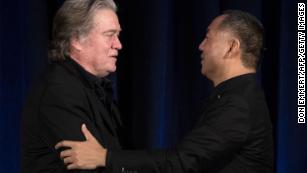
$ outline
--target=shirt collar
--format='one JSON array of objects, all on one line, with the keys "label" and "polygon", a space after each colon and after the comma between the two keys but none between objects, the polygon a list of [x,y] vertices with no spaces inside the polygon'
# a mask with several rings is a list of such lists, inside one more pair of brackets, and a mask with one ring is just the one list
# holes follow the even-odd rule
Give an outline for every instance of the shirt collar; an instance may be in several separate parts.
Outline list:
[{"label": "shirt collar", "polygon": [[71,58],[67,58],[67,59],[71,64],[71,65],[79,71],[81,75],[87,82],[90,86],[92,88],[101,87],[109,91],[110,90],[112,90],[112,84],[111,80],[110,80],[106,78],[102,78],[94,75],[84,69],[84,68]]},{"label": "shirt collar", "polygon": [[220,97],[223,93],[234,88],[241,87],[245,87],[243,86],[247,84],[245,83],[255,82],[256,84],[256,73],[247,73],[249,74],[245,74],[234,77],[222,82],[215,87],[213,92],[212,93],[210,97],[212,98],[216,96]]}]

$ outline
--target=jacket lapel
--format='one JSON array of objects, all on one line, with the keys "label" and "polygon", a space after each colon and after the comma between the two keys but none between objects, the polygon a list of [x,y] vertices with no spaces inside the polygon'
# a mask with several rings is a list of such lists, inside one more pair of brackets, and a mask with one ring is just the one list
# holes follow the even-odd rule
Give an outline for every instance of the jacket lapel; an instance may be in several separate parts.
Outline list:
[{"label": "jacket lapel", "polygon": [[91,105],[91,109],[93,109],[94,115],[92,115],[95,121],[97,127],[98,127],[101,129],[106,129],[100,126],[106,125],[104,126],[110,131],[112,135],[115,135],[116,133],[114,125],[112,122],[111,116],[108,112],[105,107],[97,97],[95,94],[96,93],[92,90],[87,89],[88,91],[88,98]]},{"label": "jacket lapel", "polygon": [[[87,115],[94,119],[96,126],[100,128],[101,129],[105,129],[105,127],[107,128],[112,135],[116,135],[116,133],[114,125],[112,122],[111,116],[108,112],[105,107],[98,98],[90,84],[82,75],[78,69],[81,67],[76,67],[76,65],[72,60],[68,59],[69,60],[65,61],[62,65],[71,73],[80,80],[81,80],[85,87],[85,89],[91,108],[94,113],[94,115]],[[103,135],[106,132],[102,132]]]}]

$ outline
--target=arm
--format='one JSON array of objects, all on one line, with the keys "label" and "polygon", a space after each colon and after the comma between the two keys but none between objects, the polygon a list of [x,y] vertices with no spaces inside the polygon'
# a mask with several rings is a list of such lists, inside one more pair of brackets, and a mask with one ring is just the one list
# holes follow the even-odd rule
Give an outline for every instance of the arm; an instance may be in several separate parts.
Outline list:
[{"label": "arm", "polygon": [[244,99],[234,96],[228,96],[219,101],[214,107],[210,107],[205,113],[205,118],[200,122],[193,129],[181,142],[174,150],[146,151],[139,152],[127,151],[109,151],[108,154],[107,167],[111,167],[116,172],[120,172],[120,168],[127,168],[131,170],[138,170],[138,172],[178,172],[204,172],[217,167],[221,168],[225,164],[226,160],[233,158],[234,154],[243,146],[251,127],[250,122],[250,114],[248,106]]},{"label": "arm", "polygon": [[[56,144],[55,149],[65,148],[69,148],[61,151],[60,156],[63,160],[69,170],[82,169],[91,169],[94,167],[106,167],[108,171],[117,173],[118,172],[127,172],[127,168],[128,168],[128,172],[133,172],[135,171],[130,171],[128,167],[120,167],[114,166],[114,164],[110,165],[108,161],[111,154],[108,154],[112,151],[107,151],[102,145],[98,143],[96,139],[86,127],[85,125],[81,125],[82,132],[86,138],[86,141],[73,141],[65,140],[60,142]],[[131,166],[132,165],[139,166],[143,163],[145,163],[142,167],[142,172],[150,173],[154,167],[154,163],[151,159],[146,151],[125,151],[121,150],[121,157],[124,157],[125,163]],[[134,160],[137,158],[141,158],[143,160]],[[152,166],[148,166],[148,163],[152,164]]]},{"label": "arm", "polygon": [[[250,128],[249,119],[249,111],[248,106],[242,99],[230,97],[221,106],[207,113],[206,118],[197,125],[182,141],[174,150],[160,150],[146,151],[142,150],[138,151],[116,150],[108,150],[107,154],[96,154],[103,158],[99,166],[105,166],[114,173],[119,173],[125,170],[130,170],[138,172],[144,172],[148,173],[161,172],[170,173],[174,172],[178,173],[185,172],[201,172],[212,168],[216,164],[221,162],[227,158],[231,157],[243,144],[247,137]],[[56,147],[71,147],[75,152],[71,152],[65,157],[72,157],[70,164],[74,164],[74,160],[80,160],[85,157],[78,156],[75,154],[78,149],[73,145],[77,144],[82,145],[82,143],[69,141],[63,146],[64,142]],[[77,167],[82,170],[85,166],[81,166]],[[84,164],[87,160],[83,160]]]}]

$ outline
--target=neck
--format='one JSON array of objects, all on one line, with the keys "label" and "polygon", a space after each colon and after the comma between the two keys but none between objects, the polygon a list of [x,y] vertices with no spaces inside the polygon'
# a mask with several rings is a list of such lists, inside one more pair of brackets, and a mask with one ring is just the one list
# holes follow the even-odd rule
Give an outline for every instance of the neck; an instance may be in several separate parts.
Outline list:
[{"label": "neck", "polygon": [[82,57],[79,55],[72,52],[70,55],[71,58],[76,62],[85,70],[93,75],[97,76],[98,77],[103,77],[107,76],[105,75],[102,76],[97,73],[91,65],[88,65],[90,64],[86,61],[84,61],[84,57],[82,61]]},{"label": "neck", "polygon": [[250,73],[256,73],[256,70],[252,68],[248,68],[244,67],[240,66],[242,67],[231,69],[233,70],[229,70],[229,71],[219,78],[217,78],[212,80],[214,84],[214,86],[216,86],[225,81],[238,76]]}]

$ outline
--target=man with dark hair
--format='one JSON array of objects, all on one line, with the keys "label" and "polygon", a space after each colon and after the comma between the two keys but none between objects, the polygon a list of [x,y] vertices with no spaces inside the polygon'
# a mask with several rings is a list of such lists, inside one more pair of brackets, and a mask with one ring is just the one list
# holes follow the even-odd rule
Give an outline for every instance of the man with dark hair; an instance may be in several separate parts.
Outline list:
[{"label": "man with dark hair", "polygon": [[[272,128],[264,94],[260,87],[257,84],[255,74],[262,47],[262,25],[256,18],[249,14],[241,11],[226,11],[225,13],[215,18],[209,26],[207,33],[205,38],[199,47],[201,53],[202,74],[212,81],[215,87],[204,108],[200,120],[191,131],[174,149],[147,151],[134,151],[114,149],[99,145],[95,138],[87,128],[83,126],[82,129],[87,140],[84,142],[64,140],[58,143],[55,147],[58,149],[64,147],[70,147],[59,154],[70,169],[90,169],[90,163],[95,163],[100,162],[96,166],[106,167],[116,173],[123,172],[140,172],[144,173],[159,172],[175,173],[186,172],[192,173],[196,172],[217,173],[273,173],[273,149]],[[90,153],[95,153],[96,158],[104,158],[99,161],[90,161],[86,158],[93,157]],[[82,152],[82,148],[87,148],[87,146],[93,146],[93,152],[89,153]]]},{"label": "man with dark hair", "polygon": [[263,41],[263,27],[261,23],[253,16],[249,14],[234,10],[229,10],[224,12],[225,18],[221,23],[219,27],[221,29],[229,29],[232,33],[236,35],[239,40],[240,38],[242,53],[242,62],[246,67],[257,68],[258,63],[261,56],[262,47]]},{"label": "man with dark hair", "polygon": [[[60,158],[58,152],[54,149],[54,145],[58,142],[65,139],[76,140],[85,140],[80,128],[81,124],[86,124],[100,144],[109,148],[117,149],[121,148],[119,137],[121,126],[121,122],[119,112],[112,99],[111,84],[105,77],[116,70],[116,59],[118,52],[122,47],[118,37],[121,30],[116,13],[116,6],[113,0],[66,0],[57,13],[54,20],[53,29],[53,38],[51,48],[49,52],[49,57],[51,64],[48,71],[29,96],[24,107],[22,125],[22,172],[28,173],[67,172],[66,166]],[[91,171],[76,170],[73,172],[105,172],[107,169],[95,166],[95,161],[91,167]],[[83,152],[91,153],[92,148],[84,148]]]}]

